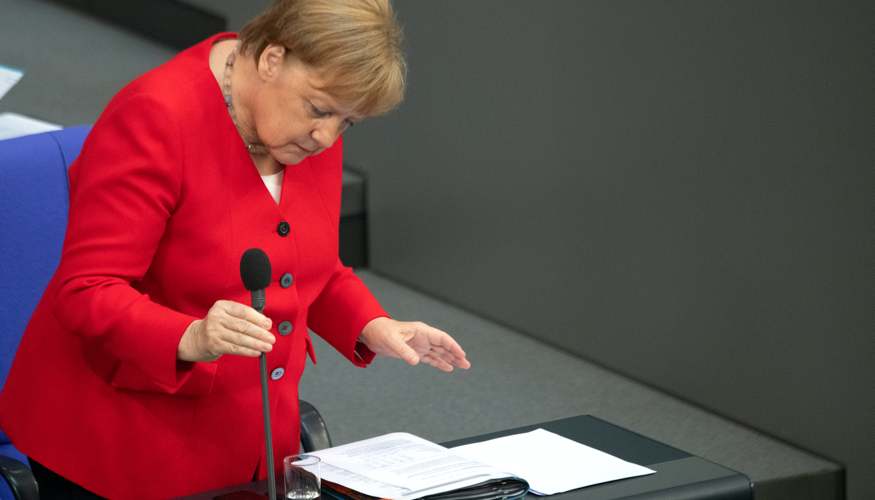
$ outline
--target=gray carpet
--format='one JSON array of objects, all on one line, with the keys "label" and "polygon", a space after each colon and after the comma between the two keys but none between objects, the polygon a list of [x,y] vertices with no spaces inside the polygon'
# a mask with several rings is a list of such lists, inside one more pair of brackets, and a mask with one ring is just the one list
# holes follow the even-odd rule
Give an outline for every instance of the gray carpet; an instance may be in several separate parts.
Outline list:
[{"label": "gray carpet", "polygon": [[[590,414],[748,475],[755,483],[834,471],[836,465],[659,392],[552,347],[400,285],[366,270],[358,273],[390,314],[401,320],[420,320],[450,333],[465,349],[473,368],[445,373],[426,365],[411,367],[397,359],[379,358],[366,369],[356,368],[314,334],[317,365],[308,365],[300,386],[301,397],[315,405],[326,420],[335,445],[396,431],[406,431],[438,443],[479,434],[578,415]],[[818,498],[806,495],[795,498]]]},{"label": "gray carpet", "polygon": [[176,54],[174,50],[82,14],[77,11],[46,2],[35,0],[2,0],[0,7],[0,65],[24,70],[24,77],[0,101],[0,112],[14,112],[67,127],[94,123],[112,96],[125,85],[141,74],[167,61]]}]

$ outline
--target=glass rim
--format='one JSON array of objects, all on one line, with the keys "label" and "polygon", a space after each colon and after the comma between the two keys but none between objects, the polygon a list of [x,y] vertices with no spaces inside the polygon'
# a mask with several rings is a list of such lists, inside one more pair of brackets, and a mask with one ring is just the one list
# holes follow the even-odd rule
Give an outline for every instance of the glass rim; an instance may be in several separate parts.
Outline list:
[{"label": "glass rim", "polygon": [[321,462],[321,458],[315,455],[307,454],[297,454],[288,456],[283,459],[284,463],[288,463],[294,465],[313,465]]}]

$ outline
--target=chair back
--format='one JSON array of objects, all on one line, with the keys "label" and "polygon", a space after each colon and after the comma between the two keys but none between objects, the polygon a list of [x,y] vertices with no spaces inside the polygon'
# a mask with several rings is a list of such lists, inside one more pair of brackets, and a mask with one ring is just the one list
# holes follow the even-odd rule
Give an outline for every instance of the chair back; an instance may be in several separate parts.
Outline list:
[{"label": "chair back", "polygon": [[[69,205],[69,189],[67,169],[77,156],[91,127],[84,126],[0,141],[0,298],[0,365],[0,390],[5,382],[24,330],[59,262],[66,228]],[[0,454],[24,461],[24,456],[14,448],[0,428]]]}]

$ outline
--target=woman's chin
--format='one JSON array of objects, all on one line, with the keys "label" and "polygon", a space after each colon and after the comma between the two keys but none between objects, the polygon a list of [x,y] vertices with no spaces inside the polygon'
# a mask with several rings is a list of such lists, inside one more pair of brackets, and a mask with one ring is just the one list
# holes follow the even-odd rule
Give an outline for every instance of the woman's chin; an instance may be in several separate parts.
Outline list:
[{"label": "woman's chin", "polygon": [[309,155],[305,153],[298,151],[293,152],[285,151],[273,151],[272,149],[271,153],[274,158],[280,163],[284,165],[295,165],[303,161]]}]

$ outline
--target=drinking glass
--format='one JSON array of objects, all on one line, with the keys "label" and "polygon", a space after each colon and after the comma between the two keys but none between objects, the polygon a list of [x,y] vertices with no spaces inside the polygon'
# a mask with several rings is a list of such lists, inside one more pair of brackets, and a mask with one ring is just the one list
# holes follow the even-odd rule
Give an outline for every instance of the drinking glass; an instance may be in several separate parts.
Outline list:
[{"label": "drinking glass", "polygon": [[284,469],[285,500],[316,500],[321,498],[321,489],[320,458],[312,455],[294,455],[283,458]]}]

